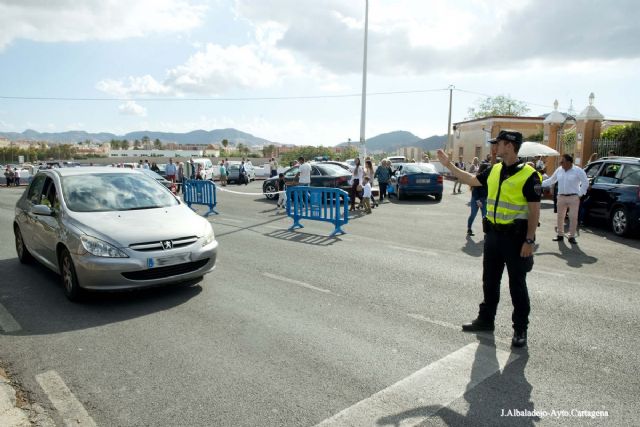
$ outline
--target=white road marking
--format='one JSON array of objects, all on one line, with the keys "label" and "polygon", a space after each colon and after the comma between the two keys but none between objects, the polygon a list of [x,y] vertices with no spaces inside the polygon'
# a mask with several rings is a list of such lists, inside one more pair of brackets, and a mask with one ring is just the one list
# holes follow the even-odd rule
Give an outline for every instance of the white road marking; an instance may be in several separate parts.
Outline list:
[{"label": "white road marking", "polygon": [[66,426],[96,426],[95,422],[89,415],[83,406],[72,393],[61,378],[56,371],[51,370],[40,374],[36,375],[36,379],[47,395],[51,402],[60,414],[63,419]]},{"label": "white road marking", "polygon": [[348,426],[375,426],[381,423],[398,426],[412,426],[422,423],[442,408],[447,406],[486,379],[519,357],[515,354],[499,350],[493,346],[477,343],[472,343],[431,364],[389,387],[321,422],[315,427]]},{"label": "white road marking", "polygon": [[[222,222],[242,223],[245,221],[241,220],[230,218],[225,217],[219,218],[217,217],[213,219],[218,219]],[[217,221],[214,221],[214,225],[216,222]]]},{"label": "white road marking", "polygon": [[301,281],[296,280],[276,275],[269,273],[263,273],[264,276],[272,279],[289,283],[294,284],[312,290],[324,293],[332,293],[330,290],[319,288]]},{"label": "white road marking", "polygon": [[[408,313],[407,316],[417,320],[433,324],[461,332],[461,326],[446,322],[429,318],[420,314]],[[498,342],[509,345],[511,344],[511,341],[507,339],[495,336],[495,335],[489,332],[485,333],[483,332],[481,333],[476,333],[476,335],[483,336]]]},{"label": "white road marking", "polygon": [[14,332],[21,330],[21,326],[17,322],[4,306],[0,303],[0,329],[7,333]]},{"label": "white road marking", "polygon": [[533,271],[531,272],[534,273],[545,274],[554,276],[559,277],[565,277],[565,274],[561,273],[552,272],[552,271],[539,270],[534,267]]},{"label": "white road marking", "polygon": [[431,251],[421,249],[417,249],[405,247],[395,246],[387,246],[391,249],[401,250],[409,252],[416,253],[433,256],[438,256],[438,253]]}]

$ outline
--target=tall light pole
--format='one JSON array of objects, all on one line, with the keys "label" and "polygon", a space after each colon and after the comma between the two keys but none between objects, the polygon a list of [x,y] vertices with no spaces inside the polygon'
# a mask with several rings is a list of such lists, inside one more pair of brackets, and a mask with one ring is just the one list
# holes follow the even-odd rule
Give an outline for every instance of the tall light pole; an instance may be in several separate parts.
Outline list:
[{"label": "tall light pole", "polygon": [[363,156],[366,157],[367,153],[366,149],[365,134],[366,105],[366,93],[367,71],[367,49],[368,27],[368,6],[369,2],[366,0],[365,9],[365,24],[364,47],[363,71],[362,80],[362,93],[361,114],[360,137],[360,143],[363,148]]},{"label": "tall light pole", "polygon": [[454,86],[453,85],[449,85],[449,108],[448,121],[447,142],[447,146],[449,150],[452,150],[447,154],[452,154],[453,152],[453,145],[451,129],[451,125],[452,105],[452,92],[454,88]]}]

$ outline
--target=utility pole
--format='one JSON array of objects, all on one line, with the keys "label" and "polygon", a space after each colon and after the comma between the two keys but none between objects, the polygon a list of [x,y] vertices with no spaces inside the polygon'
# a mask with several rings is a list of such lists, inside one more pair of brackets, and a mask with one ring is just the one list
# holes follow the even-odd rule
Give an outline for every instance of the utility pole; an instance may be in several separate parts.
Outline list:
[{"label": "utility pole", "polygon": [[366,157],[367,153],[366,149],[365,130],[366,106],[366,94],[367,72],[367,49],[368,27],[368,8],[369,2],[366,0],[365,9],[365,25],[364,48],[363,67],[362,90],[361,118],[360,131],[360,143],[363,149],[363,156]]},{"label": "utility pole", "polygon": [[449,107],[448,120],[447,143],[447,147],[450,155],[452,154],[453,150],[453,143],[451,129],[452,104],[452,92],[454,88],[454,86],[453,85],[449,85]]}]

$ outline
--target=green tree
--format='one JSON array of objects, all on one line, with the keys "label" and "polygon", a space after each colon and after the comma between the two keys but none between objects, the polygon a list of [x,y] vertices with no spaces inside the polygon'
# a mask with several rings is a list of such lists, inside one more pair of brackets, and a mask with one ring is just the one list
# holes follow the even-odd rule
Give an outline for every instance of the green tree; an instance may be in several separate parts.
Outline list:
[{"label": "green tree", "polygon": [[628,125],[616,125],[608,128],[605,131],[601,133],[601,138],[616,141],[622,141]]},{"label": "green tree", "polygon": [[162,144],[161,142],[157,137],[154,141],[153,145],[155,149],[160,150],[162,149]]},{"label": "green tree", "polygon": [[125,139],[120,142],[120,147],[124,150],[128,150],[130,147],[130,142],[126,139]]},{"label": "green tree", "polygon": [[263,155],[263,157],[271,157],[275,154],[273,154],[275,151],[275,146],[272,144],[269,145],[264,147],[263,147],[262,151]]},{"label": "green tree", "polygon": [[472,107],[468,109],[468,118],[474,119],[492,116],[522,116],[530,111],[526,104],[520,101],[515,100],[507,96],[501,95],[494,97],[488,97],[483,100],[478,101],[477,109]]},{"label": "green tree", "polygon": [[570,130],[566,131],[562,134],[561,140],[563,144],[563,153],[574,155],[574,152],[577,136],[575,128]]},{"label": "green tree", "polygon": [[525,140],[529,141],[542,142],[544,137],[544,131],[541,127],[539,130],[539,131],[526,137]]},{"label": "green tree", "polygon": [[627,156],[640,157],[640,123],[635,123],[625,127],[623,134],[621,136],[621,140],[622,142],[620,148],[621,154]]},{"label": "green tree", "polygon": [[121,142],[118,140],[111,139],[110,141],[110,145],[112,150],[116,150],[120,148],[121,146]]},{"label": "green tree", "polygon": [[138,150],[141,149],[141,141],[137,139],[135,139],[134,144],[134,150]]},{"label": "green tree", "polygon": [[226,152],[227,148],[229,144],[229,141],[227,139],[223,139],[221,142],[221,143],[223,147],[225,152]]}]

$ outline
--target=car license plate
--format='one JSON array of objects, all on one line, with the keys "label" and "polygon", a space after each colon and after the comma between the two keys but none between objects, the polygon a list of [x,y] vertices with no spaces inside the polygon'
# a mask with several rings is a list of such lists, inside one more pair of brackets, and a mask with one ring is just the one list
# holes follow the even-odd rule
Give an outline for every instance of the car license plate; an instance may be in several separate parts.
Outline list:
[{"label": "car license plate", "polygon": [[417,178],[416,183],[421,184],[426,184],[430,183],[430,179],[418,179]]},{"label": "car license plate", "polygon": [[191,261],[191,253],[180,254],[171,256],[154,258],[147,258],[147,267],[150,268],[161,267],[179,264],[185,263]]}]

